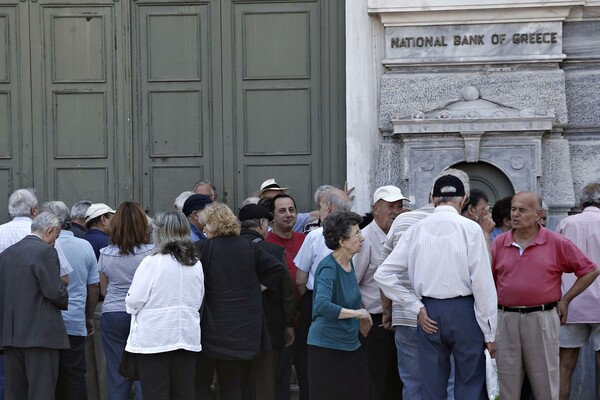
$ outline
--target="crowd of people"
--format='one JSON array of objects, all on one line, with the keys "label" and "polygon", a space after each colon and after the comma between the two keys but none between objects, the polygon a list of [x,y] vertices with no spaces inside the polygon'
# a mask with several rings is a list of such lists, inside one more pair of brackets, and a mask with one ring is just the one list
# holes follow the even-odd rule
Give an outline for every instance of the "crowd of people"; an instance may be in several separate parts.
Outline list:
[{"label": "crowd of people", "polygon": [[290,400],[290,378],[295,374],[300,400],[362,399],[487,399],[485,350],[496,360],[501,399],[569,399],[572,375],[581,347],[591,340],[600,366],[600,280],[600,182],[586,184],[580,197],[582,213],[564,218],[554,233],[544,227],[544,208],[539,194],[524,191],[497,201],[490,212],[486,192],[470,188],[468,174],[451,168],[433,179],[429,204],[415,210],[406,209],[408,199],[397,186],[380,186],[373,194],[372,213],[362,216],[353,212],[351,191],[324,184],[314,192],[315,211],[299,212],[288,188],[269,178],[236,212],[220,201],[215,186],[207,179],[175,197],[173,208],[148,217],[139,203],[125,200],[115,209],[106,204],[81,199],[69,209],[61,200],[39,204],[35,189],[18,189],[8,198],[11,221],[0,226],[0,371],[0,399],[118,400],[125,399],[213,399]]}]

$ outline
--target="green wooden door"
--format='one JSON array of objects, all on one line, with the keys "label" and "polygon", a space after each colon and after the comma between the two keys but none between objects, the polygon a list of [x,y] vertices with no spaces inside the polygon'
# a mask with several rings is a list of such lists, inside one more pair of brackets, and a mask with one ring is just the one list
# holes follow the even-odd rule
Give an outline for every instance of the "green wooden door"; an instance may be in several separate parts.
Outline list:
[{"label": "green wooden door", "polygon": [[135,95],[134,138],[139,144],[139,189],[150,210],[169,208],[179,193],[189,189],[203,176],[216,184],[221,199],[235,208],[265,180],[272,177],[291,188],[301,208],[311,208],[311,193],[322,183],[343,183],[345,172],[343,0],[297,1],[258,1],[212,0],[190,2],[146,1],[132,2],[133,64]]},{"label": "green wooden door", "polygon": [[21,187],[33,185],[32,168],[32,151],[30,94],[29,53],[29,5],[18,0],[9,1],[3,0],[0,3],[0,187],[3,192],[0,198],[0,224],[8,219],[7,203],[11,192]]},{"label": "green wooden door", "polygon": [[127,37],[123,21],[123,2],[109,0],[83,0],[71,1],[39,0],[29,2],[32,107],[31,116],[33,143],[33,181],[41,200],[61,200],[70,205],[83,198],[116,206],[119,197],[125,197],[131,182],[126,155],[130,149],[127,138],[129,133],[126,113],[128,96],[122,92],[127,87],[125,50],[122,39]]}]

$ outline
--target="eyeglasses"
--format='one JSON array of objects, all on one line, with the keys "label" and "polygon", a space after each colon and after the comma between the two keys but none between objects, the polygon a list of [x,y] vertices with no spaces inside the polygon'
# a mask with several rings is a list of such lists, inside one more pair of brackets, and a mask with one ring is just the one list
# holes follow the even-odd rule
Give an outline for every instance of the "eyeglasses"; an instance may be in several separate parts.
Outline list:
[{"label": "eyeglasses", "polygon": [[359,230],[357,230],[355,234],[350,235],[349,238],[355,237],[358,238],[362,236],[362,232],[359,228]]}]

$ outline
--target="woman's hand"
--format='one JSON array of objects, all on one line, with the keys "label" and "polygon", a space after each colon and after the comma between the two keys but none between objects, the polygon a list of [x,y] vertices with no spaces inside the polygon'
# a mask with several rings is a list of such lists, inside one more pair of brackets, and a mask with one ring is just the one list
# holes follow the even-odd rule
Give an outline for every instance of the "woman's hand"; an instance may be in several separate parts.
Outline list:
[{"label": "woman's hand", "polygon": [[353,310],[355,311],[355,318],[359,320],[360,322],[360,332],[364,338],[367,336],[373,324],[371,316],[369,312],[365,309],[361,309],[357,310]]}]

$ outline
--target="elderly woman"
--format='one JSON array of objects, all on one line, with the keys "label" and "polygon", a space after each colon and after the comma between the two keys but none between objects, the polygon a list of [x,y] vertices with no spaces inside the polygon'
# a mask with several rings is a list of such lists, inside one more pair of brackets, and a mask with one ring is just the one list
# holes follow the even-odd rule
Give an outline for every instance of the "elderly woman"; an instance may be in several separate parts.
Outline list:
[{"label": "elderly woman", "polygon": [[361,400],[377,399],[377,395],[370,377],[367,362],[358,337],[359,329],[362,325],[361,333],[366,334],[373,323],[367,310],[361,308],[361,297],[352,262],[352,256],[360,251],[364,240],[358,225],[362,219],[358,214],[348,211],[341,211],[330,214],[323,222],[325,245],[334,251],[321,261],[315,273],[313,299],[313,320],[308,334],[309,382],[310,400],[354,399]]},{"label": "elderly woman", "polygon": [[254,243],[240,237],[240,225],[236,217],[228,207],[221,203],[214,203],[205,207],[200,216],[208,240],[196,242],[196,246],[202,254],[201,259],[205,277],[205,299],[201,322],[202,336],[202,351],[198,358],[196,374],[197,398],[209,398],[214,368],[217,372],[220,400],[241,399],[247,390],[250,368],[250,361],[258,356],[262,350],[270,348],[268,336],[264,329],[262,303],[261,284],[270,289],[277,289],[280,281],[288,271],[279,260],[258,248]]},{"label": "elderly woman", "polygon": [[152,223],[155,248],[151,254],[142,261],[136,271],[126,299],[127,312],[133,315],[130,333],[126,348],[128,352],[135,354],[144,400],[159,399],[183,400],[194,398],[194,371],[197,353],[201,350],[200,337],[200,311],[204,293],[204,277],[201,263],[196,257],[195,249],[191,241],[188,221],[184,214],[176,210],[157,214]]},{"label": "elderly woman", "polygon": [[[109,400],[131,399],[131,383],[118,372],[130,328],[131,317],[126,311],[125,299],[135,272],[139,264],[146,256],[150,255],[154,245],[149,244],[149,227],[147,218],[141,206],[135,202],[123,202],[118,208],[111,220],[110,245],[101,250],[98,265],[101,291],[105,298],[102,307],[101,323],[102,331],[102,342],[107,361],[108,395]],[[136,399],[141,397],[141,390],[138,382],[136,386]]]}]

